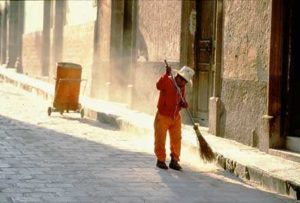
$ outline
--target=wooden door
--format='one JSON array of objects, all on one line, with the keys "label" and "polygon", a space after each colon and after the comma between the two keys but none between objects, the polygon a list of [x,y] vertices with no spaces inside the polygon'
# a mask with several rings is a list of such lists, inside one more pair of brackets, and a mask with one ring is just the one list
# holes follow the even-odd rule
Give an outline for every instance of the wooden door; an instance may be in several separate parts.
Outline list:
[{"label": "wooden door", "polygon": [[196,1],[196,29],[194,45],[195,53],[195,73],[193,89],[193,115],[198,122],[202,125],[207,126],[208,124],[208,109],[209,99],[212,95],[213,81],[213,68],[214,62],[213,49],[215,26],[215,10],[216,0],[202,0],[200,1]]}]

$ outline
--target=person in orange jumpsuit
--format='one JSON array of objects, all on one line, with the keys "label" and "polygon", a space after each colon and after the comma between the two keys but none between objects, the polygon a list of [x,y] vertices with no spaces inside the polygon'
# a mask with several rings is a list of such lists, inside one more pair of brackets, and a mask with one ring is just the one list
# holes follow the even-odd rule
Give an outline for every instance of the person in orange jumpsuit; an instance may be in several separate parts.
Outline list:
[{"label": "person in orange jumpsuit", "polygon": [[157,88],[160,92],[158,103],[157,105],[158,111],[157,111],[154,123],[154,131],[155,136],[154,151],[157,158],[156,167],[163,169],[169,169],[165,162],[166,160],[166,153],[165,146],[167,131],[169,131],[170,141],[171,160],[169,164],[169,167],[175,170],[182,170],[182,168],[178,162],[180,161],[181,141],[181,117],[179,113],[182,108],[188,108],[188,104],[185,99],[185,87],[188,82],[190,82],[194,74],[194,70],[186,66],[185,66],[177,72],[177,76],[173,77],[171,67],[166,66],[166,73],[162,76],[156,84]]}]

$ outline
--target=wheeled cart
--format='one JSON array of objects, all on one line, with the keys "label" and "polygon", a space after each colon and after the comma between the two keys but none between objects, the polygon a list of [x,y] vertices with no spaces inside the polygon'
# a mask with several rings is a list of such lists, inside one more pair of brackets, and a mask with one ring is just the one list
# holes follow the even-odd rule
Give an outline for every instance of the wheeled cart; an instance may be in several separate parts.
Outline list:
[{"label": "wheeled cart", "polygon": [[55,91],[54,96],[53,107],[48,107],[48,116],[50,116],[52,112],[60,112],[61,115],[65,112],[69,113],[71,111],[80,113],[82,119],[84,116],[84,110],[79,102],[79,98],[81,82],[81,77],[82,69],[81,65],[73,63],[59,62],[61,63],[57,63],[57,70],[55,86]]}]

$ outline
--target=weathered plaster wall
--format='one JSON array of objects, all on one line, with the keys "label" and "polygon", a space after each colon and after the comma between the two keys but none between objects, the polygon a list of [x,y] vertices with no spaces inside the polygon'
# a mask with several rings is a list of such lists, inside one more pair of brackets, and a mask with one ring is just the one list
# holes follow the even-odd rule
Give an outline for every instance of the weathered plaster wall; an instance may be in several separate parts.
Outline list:
[{"label": "weathered plaster wall", "polygon": [[267,109],[267,87],[265,82],[252,81],[240,80],[224,80],[222,86],[222,95],[221,99],[222,101],[221,124],[221,134],[226,138],[233,139],[247,145],[259,147],[260,143],[264,137],[262,133],[262,116],[266,113]]},{"label": "weathered plaster wall", "polygon": [[[133,109],[144,112],[154,115],[157,109],[156,105],[158,100],[159,92],[156,88],[156,83],[159,79],[161,75],[165,73],[165,66],[163,62],[159,62],[147,63],[137,62],[136,66],[134,78],[135,83],[133,87],[133,98],[132,103]],[[169,65],[173,67],[179,66],[179,62],[171,63],[170,61]]]},{"label": "weathered plaster wall", "polygon": [[41,63],[42,45],[42,40],[43,18],[43,10],[44,2],[42,1],[35,2],[31,1],[25,1],[25,9],[24,13],[25,17],[24,26],[24,33],[22,38],[23,42],[22,47],[22,58],[23,72],[31,76],[41,76],[41,69],[42,61]]},{"label": "weathered plaster wall", "polygon": [[252,1],[236,0],[226,0],[224,3],[224,51],[223,49],[224,57],[224,67],[223,78],[230,79],[251,80],[268,81],[268,67],[270,35],[271,6],[271,0]]},{"label": "weathered plaster wall", "polygon": [[98,37],[99,37],[98,50],[99,48],[99,58],[103,61],[109,61],[110,55],[110,46],[111,26],[111,0],[102,0],[104,1],[100,1],[100,8],[99,27],[100,33]]},{"label": "weathered plaster wall", "polygon": [[85,95],[89,95],[91,83],[91,77],[92,77],[91,73],[93,60],[94,42],[94,22],[91,22],[82,24],[66,26],[64,27],[63,50],[63,61],[68,62],[76,63],[82,65],[82,79],[88,80],[86,82],[82,82],[82,86],[83,88],[86,84]]},{"label": "weathered plaster wall", "polygon": [[34,33],[23,34],[22,55],[22,60],[23,70],[24,74],[27,74],[34,77],[39,76],[41,76],[41,72],[42,62],[41,58],[42,50],[42,33],[40,32],[32,32]]},{"label": "weathered plaster wall", "polygon": [[84,94],[89,96],[91,85],[92,70],[94,47],[94,28],[95,24],[97,7],[96,6],[95,1],[91,0],[83,1],[71,1],[67,1],[66,25],[64,26],[63,37],[63,50],[62,57],[63,61],[68,62],[79,63],[82,67],[82,79],[88,80],[83,82],[82,83],[82,89],[86,86]]},{"label": "weathered plaster wall", "polygon": [[238,0],[224,0],[224,22],[223,55],[222,88],[221,98],[223,107],[223,111],[221,115],[221,133],[224,137],[236,140],[245,144],[259,147],[260,141],[263,137],[261,126],[262,121],[261,117],[267,112],[267,93],[270,40],[271,0],[250,1]]},{"label": "weathered plaster wall", "polygon": [[103,0],[98,2],[100,3],[99,8],[99,16],[97,28],[98,30],[98,41],[96,45],[97,52],[94,59],[94,63],[92,78],[92,91],[91,93],[93,97],[103,99],[108,99],[109,84],[110,52],[110,47],[111,39],[110,41],[111,29],[111,0]]},{"label": "weathered plaster wall", "polygon": [[134,77],[134,96],[133,107],[138,110],[154,114],[156,110],[156,104],[158,96],[158,92],[155,85],[160,76],[160,74],[164,72],[164,65],[163,60],[166,59],[178,68],[180,55],[180,44],[181,22],[181,6],[182,2],[178,0],[170,1],[159,0],[153,1],[143,0],[139,0],[138,5],[138,14],[137,37],[136,45],[137,47],[137,64]]},{"label": "weathered plaster wall", "polygon": [[180,22],[181,18],[181,1],[177,0],[173,1],[155,0],[157,1],[140,0],[138,4],[139,5],[138,12],[138,28],[142,37],[143,37],[148,54],[148,61],[161,61],[165,58],[174,61],[178,61],[180,52],[180,31],[181,26]]},{"label": "weathered plaster wall", "polygon": [[95,0],[87,0],[81,1],[67,0],[66,9],[67,9],[66,16],[66,23],[69,25],[75,25],[88,23],[91,21],[97,20],[96,19],[96,15],[97,5]]},{"label": "weathered plaster wall", "polygon": [[43,30],[43,14],[44,2],[42,1],[25,1],[25,9],[24,13],[25,17],[24,29],[24,33],[29,33]]}]

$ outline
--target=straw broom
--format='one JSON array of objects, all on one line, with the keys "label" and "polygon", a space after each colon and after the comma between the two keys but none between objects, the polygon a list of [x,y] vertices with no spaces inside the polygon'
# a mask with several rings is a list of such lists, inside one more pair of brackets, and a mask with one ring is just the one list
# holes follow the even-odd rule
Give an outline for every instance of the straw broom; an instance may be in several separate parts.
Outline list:
[{"label": "straw broom", "polygon": [[[199,146],[200,147],[199,150],[201,158],[205,161],[210,162],[214,161],[215,157],[215,156],[211,148],[206,141],[201,133],[199,129],[199,124],[195,122],[193,118],[189,109],[187,108],[185,108],[189,117],[193,124],[193,128],[196,134],[198,140]],[[180,89],[177,84],[172,73],[171,74],[171,78],[177,90],[177,91],[180,96],[182,101],[185,102],[185,100],[182,94]],[[169,66],[166,60],[164,60],[165,64],[169,67]]]}]

